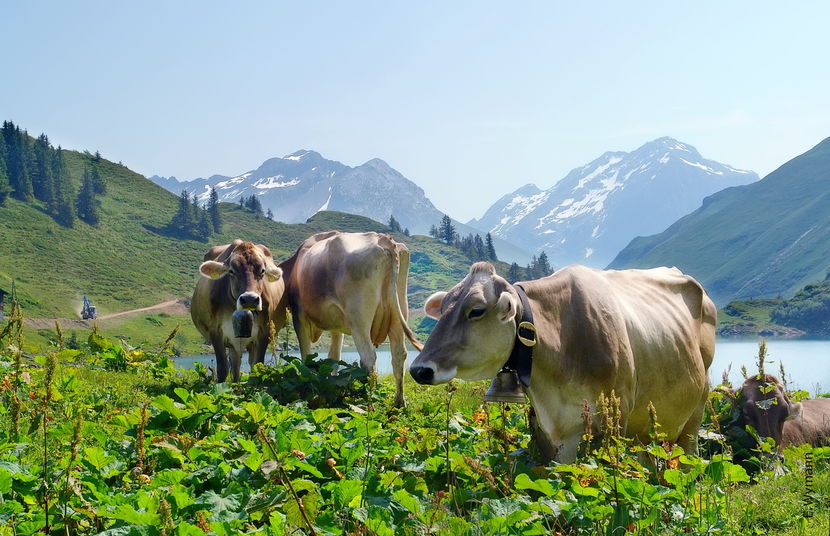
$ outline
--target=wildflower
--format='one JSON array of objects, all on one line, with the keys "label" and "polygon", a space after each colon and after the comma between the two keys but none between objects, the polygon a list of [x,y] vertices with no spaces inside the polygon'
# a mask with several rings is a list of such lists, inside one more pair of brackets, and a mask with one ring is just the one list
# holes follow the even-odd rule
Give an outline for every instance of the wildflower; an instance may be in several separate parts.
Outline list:
[{"label": "wildflower", "polygon": [[472,417],[474,421],[478,424],[481,424],[486,420],[487,414],[480,408],[473,412]]},{"label": "wildflower", "polygon": [[151,479],[148,475],[144,474],[140,474],[138,477],[139,482],[140,482],[145,485],[149,485],[151,483]]},{"label": "wildflower", "polygon": [[328,458],[326,461],[327,465],[331,468],[340,479],[344,478],[344,474],[337,469],[336,466],[336,461],[332,458]]}]

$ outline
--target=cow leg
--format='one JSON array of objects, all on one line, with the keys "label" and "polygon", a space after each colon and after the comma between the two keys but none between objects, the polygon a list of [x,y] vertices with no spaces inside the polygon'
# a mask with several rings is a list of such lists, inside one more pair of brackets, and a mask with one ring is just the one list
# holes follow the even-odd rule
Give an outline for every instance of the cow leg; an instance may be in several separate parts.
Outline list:
[{"label": "cow leg", "polygon": [[223,339],[221,336],[216,335],[216,336],[211,337],[211,343],[214,349],[216,364],[216,372],[217,382],[221,383],[225,381],[228,373],[228,361]]},{"label": "cow leg", "polygon": [[328,359],[335,362],[339,362],[341,359],[341,354],[343,342],[343,334],[339,332],[334,332],[330,332],[331,337],[331,341],[329,350],[328,355]]},{"label": "cow leg", "polygon": [[248,352],[249,364],[251,371],[256,363],[264,363],[265,356],[268,348],[268,338],[267,337],[254,341],[250,346]]},{"label": "cow leg", "polygon": [[676,443],[682,447],[687,454],[698,455],[698,435],[703,416],[705,404],[708,397],[708,385],[700,402],[682,429]]},{"label": "cow leg", "polygon": [[230,361],[231,373],[233,382],[238,383],[240,378],[240,372],[242,357],[242,353],[244,352],[244,348],[231,347],[228,350]]},{"label": "cow leg", "polygon": [[311,331],[312,327],[310,322],[300,311],[293,315],[293,324],[300,348],[300,355],[301,359],[304,359],[311,354]]},{"label": "cow leg", "polygon": [[397,322],[393,322],[390,328],[389,337],[392,365],[396,388],[395,403],[395,407],[405,407],[405,402],[403,388],[403,382],[406,359],[407,359],[407,352],[404,340],[405,336],[401,327]]},{"label": "cow leg", "polygon": [[353,330],[352,335],[358,352],[360,357],[360,366],[371,374],[376,373],[376,363],[377,357],[375,349],[367,330],[363,331],[357,331]]}]

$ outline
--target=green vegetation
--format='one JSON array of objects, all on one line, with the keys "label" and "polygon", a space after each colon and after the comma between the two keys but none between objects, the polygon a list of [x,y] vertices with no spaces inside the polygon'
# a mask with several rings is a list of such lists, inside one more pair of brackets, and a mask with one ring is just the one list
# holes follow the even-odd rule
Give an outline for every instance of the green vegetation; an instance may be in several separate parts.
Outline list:
[{"label": "green vegetation", "polygon": [[718,310],[718,334],[723,336],[756,334],[762,332],[769,334],[783,333],[787,329],[776,324],[770,319],[771,312],[782,300],[748,300],[746,301],[734,301],[729,303],[724,307]]},{"label": "green vegetation", "polygon": [[807,285],[796,293],[794,297],[779,304],[771,313],[771,319],[780,324],[794,327],[813,334],[830,334],[830,274],[825,280],[819,283]]},{"label": "green vegetation", "polygon": [[794,336],[806,333],[812,335],[826,335],[830,333],[830,277],[826,277],[823,282],[809,284],[798,291],[791,299],[732,301],[719,311],[718,333],[722,335],[730,335],[753,334]]},{"label": "green vegetation", "polygon": [[[158,535],[239,534],[400,535],[625,534],[826,534],[829,510],[823,499],[830,490],[830,448],[787,448],[782,462],[770,457],[756,465],[752,475],[731,459],[728,444],[716,439],[704,445],[704,457],[689,455],[663,441],[655,418],[651,443],[638,447],[619,437],[619,402],[612,396],[599,403],[604,434],[596,439],[586,435],[578,464],[542,464],[534,451],[524,406],[480,405],[485,384],[477,382],[435,387],[406,384],[409,408],[393,408],[392,382],[367,378],[363,370],[343,364],[335,377],[327,360],[284,358],[280,368],[258,366],[240,385],[212,384],[203,368],[185,373],[172,370],[169,339],[153,349],[133,350],[92,332],[82,351],[69,349],[58,332],[54,348],[28,362],[19,350],[21,315],[14,307],[8,329],[0,337],[0,535],[57,534]],[[724,396],[713,393],[710,414],[729,412]],[[723,419],[709,423],[709,436],[721,430]],[[809,455],[812,490],[808,493],[805,461]]]},{"label": "green vegetation", "polygon": [[[77,205],[80,217],[71,227],[57,222],[58,211],[36,196],[9,196],[0,208],[0,240],[9,246],[0,258],[0,289],[8,292],[14,279],[19,297],[28,317],[77,318],[83,293],[89,295],[101,315],[152,305],[171,299],[190,297],[203,254],[210,246],[241,238],[268,245],[278,261],[287,258],[310,234],[329,230],[390,232],[390,227],[363,217],[339,213],[318,213],[305,224],[291,225],[274,222],[249,207],[209,201],[207,211],[194,207],[190,196],[176,197],[120,164],[113,163],[96,154],[51,149],[44,135],[39,143],[8,124],[9,139],[41,150],[59,164],[51,177],[63,177],[66,189],[84,193]],[[414,255],[410,277],[410,305],[418,309],[429,294],[455,284],[467,271],[472,259],[455,248],[426,237],[392,233],[396,239],[406,243]],[[495,262],[501,274],[507,272],[507,264]],[[1,158],[0,174],[7,161]]]},{"label": "green vegetation", "polygon": [[791,160],[758,182],[745,186],[723,190],[704,200],[702,207],[678,221],[661,234],[636,238],[611,263],[611,268],[675,266],[699,280],[719,305],[738,299],[768,298],[793,295],[800,287],[824,277],[830,257],[830,189],[826,186],[830,175],[830,138],[805,153]]}]

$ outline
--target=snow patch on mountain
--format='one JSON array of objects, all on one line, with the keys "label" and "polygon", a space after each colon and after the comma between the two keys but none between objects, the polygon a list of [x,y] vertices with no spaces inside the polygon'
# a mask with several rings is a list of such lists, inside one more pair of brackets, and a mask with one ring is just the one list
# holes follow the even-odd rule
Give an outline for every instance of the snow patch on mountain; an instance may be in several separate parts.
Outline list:
[{"label": "snow patch on mountain", "polygon": [[556,267],[576,262],[603,268],[633,237],[658,233],[681,217],[699,207],[704,198],[724,188],[750,183],[758,179],[754,172],[736,169],[702,157],[693,146],[665,136],[646,144],[632,152],[607,152],[589,164],[575,169],[546,191],[532,185],[526,185],[511,194],[505,195],[487,210],[480,220],[472,220],[478,227],[535,253],[545,251]]}]

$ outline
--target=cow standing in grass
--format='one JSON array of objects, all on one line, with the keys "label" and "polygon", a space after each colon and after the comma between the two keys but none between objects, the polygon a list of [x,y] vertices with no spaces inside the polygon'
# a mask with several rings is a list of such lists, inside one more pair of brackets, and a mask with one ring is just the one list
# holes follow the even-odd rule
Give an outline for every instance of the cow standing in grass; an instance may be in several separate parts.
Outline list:
[{"label": "cow standing in grass", "polygon": [[331,231],[314,235],[303,242],[292,257],[280,264],[284,275],[287,303],[291,310],[293,322],[303,357],[311,352],[311,344],[319,339],[324,330],[332,334],[328,358],[339,362],[344,334],[351,335],[360,356],[360,367],[374,373],[377,357],[375,348],[388,338],[392,357],[392,366],[396,384],[396,406],[404,406],[403,379],[406,356],[405,337],[417,348],[422,347],[408,325],[407,278],[409,263],[409,252],[405,245],[394,241],[389,235],[374,233],[349,233]]},{"label": "cow standing in grass", "polygon": [[[275,265],[270,251],[265,245],[257,245],[237,239],[233,243],[211,248],[206,255],[199,269],[201,276],[198,281],[191,302],[191,315],[196,328],[212,344],[216,360],[217,381],[224,382],[227,376],[229,367],[233,381],[239,381],[242,353],[248,351],[250,365],[263,362],[270,338],[269,322],[273,322],[276,332],[285,324],[285,308],[281,303],[284,293],[281,269]],[[232,318],[236,310],[250,311],[254,314],[250,336],[237,337],[232,322]]]},{"label": "cow standing in grass", "polygon": [[648,406],[652,402],[666,438],[681,445],[687,452],[697,452],[697,435],[709,389],[708,370],[714,355],[716,308],[697,281],[673,268],[646,270],[602,271],[580,266],[569,266],[548,277],[512,285],[496,273],[491,263],[475,263],[467,276],[449,291],[434,294],[426,301],[425,312],[438,321],[419,356],[413,362],[409,371],[415,380],[424,384],[440,384],[456,377],[468,380],[493,378],[507,362],[515,345],[535,343],[525,389],[537,416],[539,449],[547,456],[565,462],[574,461],[583,431],[583,400],[594,406],[600,395],[615,393],[620,400],[622,434],[647,442],[650,426]]}]

